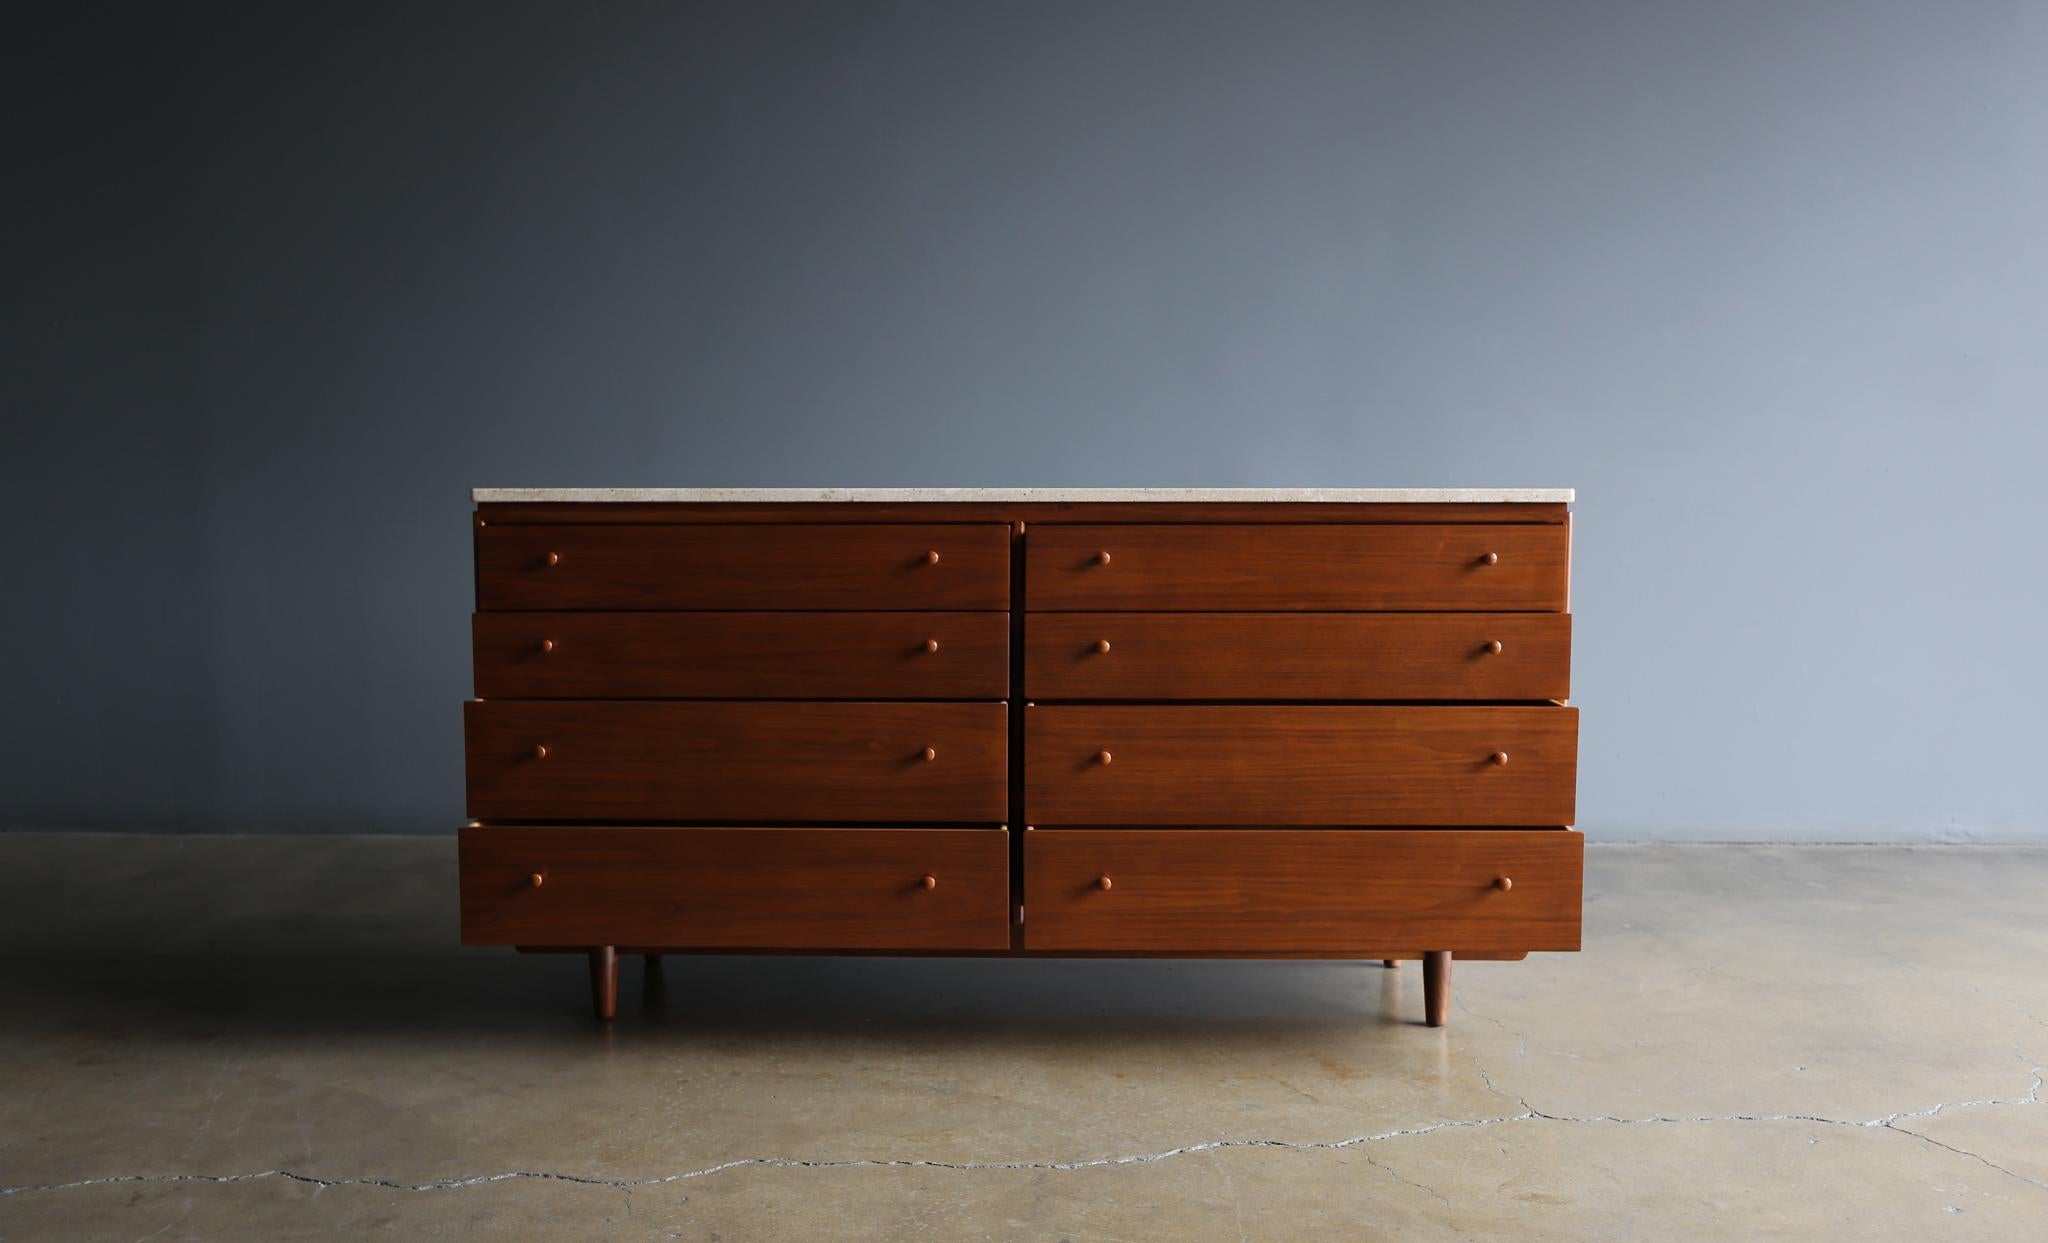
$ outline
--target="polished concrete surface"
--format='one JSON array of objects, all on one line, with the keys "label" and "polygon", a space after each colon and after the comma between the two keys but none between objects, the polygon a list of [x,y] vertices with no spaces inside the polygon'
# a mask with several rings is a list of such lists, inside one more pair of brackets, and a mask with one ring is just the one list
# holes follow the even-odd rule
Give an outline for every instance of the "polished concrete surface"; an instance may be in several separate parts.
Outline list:
[{"label": "polished concrete surface", "polygon": [[1412,964],[678,958],[652,980],[628,959],[616,1025],[591,1021],[581,960],[455,948],[452,839],[0,836],[0,1239],[392,1238],[786,1240],[1790,1239],[2048,1239],[2048,850],[2001,848],[1594,847],[1589,852],[1585,953],[1457,966],[1450,1028],[1421,1027],[1420,969]]}]

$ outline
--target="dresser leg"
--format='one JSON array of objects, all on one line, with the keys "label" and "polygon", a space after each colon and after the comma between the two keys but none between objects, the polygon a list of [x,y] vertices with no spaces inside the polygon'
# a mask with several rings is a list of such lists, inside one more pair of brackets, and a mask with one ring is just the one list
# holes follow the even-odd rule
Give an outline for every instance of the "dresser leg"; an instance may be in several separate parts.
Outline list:
[{"label": "dresser leg", "polygon": [[1424,980],[1426,1024],[1431,1027],[1443,1027],[1447,1020],[1451,979],[1451,951],[1426,951],[1424,957]]},{"label": "dresser leg", "polygon": [[617,996],[617,954],[614,945],[592,947],[589,952],[589,965],[592,1002],[595,1016],[602,1021],[615,1019]]},{"label": "dresser leg", "polygon": [[1383,959],[1383,967],[1387,969],[1396,969],[1398,966],[1398,961],[1390,958],[1388,959]]}]

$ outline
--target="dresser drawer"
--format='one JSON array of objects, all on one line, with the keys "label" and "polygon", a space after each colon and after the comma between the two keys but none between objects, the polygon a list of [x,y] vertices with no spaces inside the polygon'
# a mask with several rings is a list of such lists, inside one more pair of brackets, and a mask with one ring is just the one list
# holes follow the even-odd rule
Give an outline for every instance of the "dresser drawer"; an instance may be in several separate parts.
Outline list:
[{"label": "dresser drawer", "polygon": [[476,531],[477,601],[481,610],[534,609],[708,610],[727,609],[1001,610],[1009,604],[1009,528],[1001,523],[890,525],[761,523],[652,525],[483,525]]},{"label": "dresser drawer", "polygon": [[1430,950],[1505,952],[1579,949],[1584,839],[1574,832],[1554,830],[1036,830],[1024,835],[1025,947],[1030,950],[1349,953],[1373,957]]},{"label": "dresser drawer", "polygon": [[1025,711],[1025,820],[1031,824],[1562,826],[1574,822],[1577,710],[1558,706],[1040,706]]},{"label": "dresser drawer", "polygon": [[1477,700],[1561,700],[1569,696],[1571,617],[1562,613],[1448,613],[1412,614],[1306,613],[1046,613],[1027,618],[1023,694],[1043,699],[1270,700],[1472,699]]},{"label": "dresser drawer", "polygon": [[1009,843],[1002,829],[795,829],[471,826],[460,837],[461,922],[463,943],[775,949],[1006,949],[1009,944]]},{"label": "dresser drawer", "polygon": [[1004,698],[1009,692],[1009,617],[999,612],[909,613],[763,613],[505,612],[472,615],[475,693],[482,698]]},{"label": "dresser drawer", "polygon": [[1561,611],[1566,607],[1569,533],[1563,524],[1305,525],[1033,525],[1026,540],[1030,609],[1069,611],[1273,610],[1278,611],[1420,611],[1443,610]]},{"label": "dresser drawer", "polygon": [[469,702],[465,712],[469,815],[484,819],[883,822],[1003,822],[1007,812],[1006,706],[999,703],[814,703],[516,701]]}]

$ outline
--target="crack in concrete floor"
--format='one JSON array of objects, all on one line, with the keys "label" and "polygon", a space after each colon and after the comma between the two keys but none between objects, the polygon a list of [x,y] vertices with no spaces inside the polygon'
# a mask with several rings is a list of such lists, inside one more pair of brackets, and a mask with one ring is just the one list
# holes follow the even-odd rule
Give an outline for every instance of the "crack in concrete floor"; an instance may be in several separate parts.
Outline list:
[{"label": "crack in concrete floor", "polygon": [[[1902,1110],[1868,1120],[1838,1119],[1809,1114],[1651,1115],[1633,1118],[1555,1114],[1536,1109],[1520,1096],[1497,1087],[1476,1057],[1472,1062],[1489,1091],[1522,1105],[1521,1113],[1482,1118],[1454,1120],[1327,1141],[1296,1141],[1266,1138],[1228,1139],[1198,1142],[1153,1153],[1057,1161],[949,1161],[921,1158],[804,1159],[780,1157],[739,1158],[673,1174],[639,1179],[615,1179],[550,1171],[512,1171],[414,1183],[379,1177],[324,1178],[286,1169],[219,1175],[193,1174],[138,1174],[105,1176],[65,1182],[0,1187],[0,1197],[122,1183],[189,1183],[220,1184],[276,1178],[323,1187],[364,1186],[411,1192],[451,1190],[519,1180],[553,1181],[623,1190],[660,1186],[742,1169],[907,1167],[965,1171],[1067,1171],[1154,1163],[1182,1156],[1240,1148],[1334,1151],[1447,1131],[1532,1122],[1578,1125],[1671,1125],[1759,1122],[1787,1122],[1887,1130],[1976,1161],[2013,1179],[2048,1190],[2048,1182],[2023,1175],[1979,1155],[1896,1125],[1902,1120],[1934,1116],[1950,1109],[2040,1105],[2045,1068],[2031,1066],[2032,1084],[2024,1096],[1945,1102],[1924,1109]],[[1369,1164],[1447,1204],[1449,1200],[1433,1189],[1409,1179],[1369,1154],[1362,1154]]]}]

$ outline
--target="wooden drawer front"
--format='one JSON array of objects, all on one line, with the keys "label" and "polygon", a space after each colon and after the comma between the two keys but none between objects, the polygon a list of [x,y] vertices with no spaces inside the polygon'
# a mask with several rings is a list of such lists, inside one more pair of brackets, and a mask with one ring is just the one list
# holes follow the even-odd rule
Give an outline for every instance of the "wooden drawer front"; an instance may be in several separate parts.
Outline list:
[{"label": "wooden drawer front", "polygon": [[507,612],[472,615],[476,695],[485,698],[1004,698],[1009,686],[1008,616],[1003,613],[723,613]]},{"label": "wooden drawer front", "polygon": [[1145,610],[1423,611],[1436,610],[1560,611],[1566,607],[1568,529],[1561,524],[1303,525],[1123,525],[1073,526],[1033,524],[1027,537],[1027,575],[1031,610]]},{"label": "wooden drawer front", "polygon": [[1034,950],[1281,952],[1354,952],[1367,957],[1393,952],[1575,950],[1579,948],[1584,839],[1576,832],[1417,830],[1039,830],[1024,835],[1025,947]]},{"label": "wooden drawer front", "polygon": [[1009,605],[1009,527],[998,524],[867,525],[811,524],[567,525],[483,525],[476,531],[477,593],[479,609],[776,609],[1001,610]]},{"label": "wooden drawer front", "polygon": [[1442,699],[1539,700],[1569,697],[1570,614],[1422,614],[1269,613],[1257,614],[1034,614],[1027,619],[1023,694],[1045,699],[1357,699]]},{"label": "wooden drawer front", "polygon": [[486,819],[760,821],[1003,822],[1006,811],[1006,705],[998,703],[812,703],[495,701],[465,705],[469,816]]},{"label": "wooden drawer front", "polygon": [[1025,821],[1034,824],[1566,826],[1574,821],[1577,711],[1568,707],[1307,706],[1099,707],[1040,705],[1025,712]]},{"label": "wooden drawer front", "polygon": [[1008,832],[1000,829],[791,829],[471,826],[460,837],[462,939],[465,944],[599,944],[657,947],[800,949],[1007,949],[1009,942]]}]

